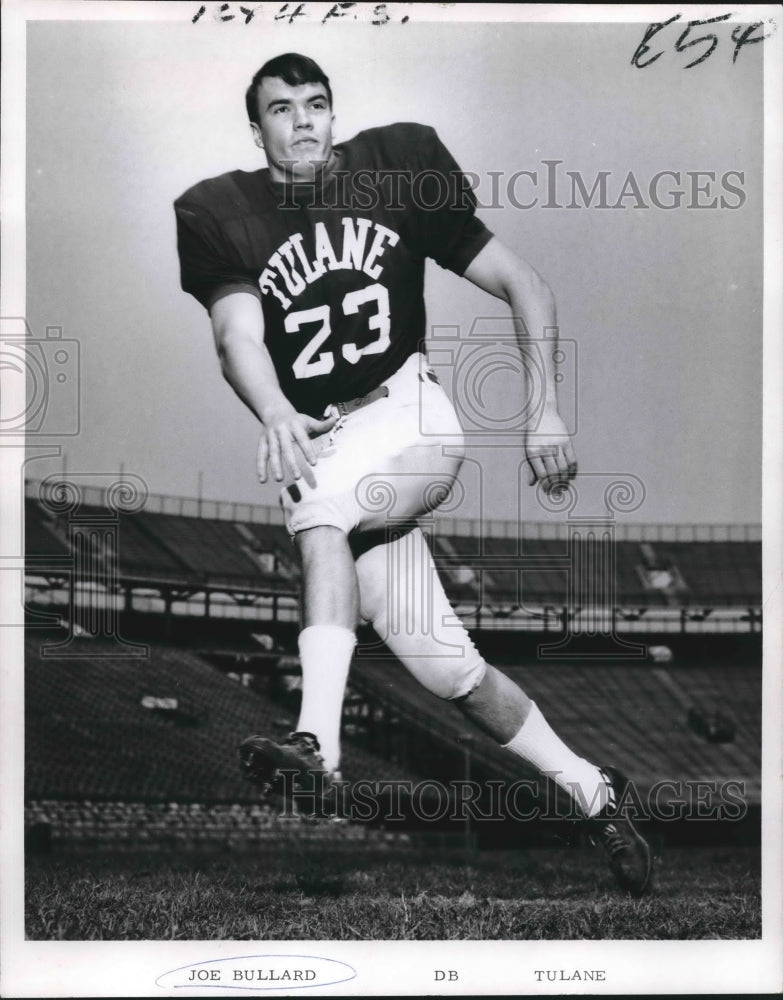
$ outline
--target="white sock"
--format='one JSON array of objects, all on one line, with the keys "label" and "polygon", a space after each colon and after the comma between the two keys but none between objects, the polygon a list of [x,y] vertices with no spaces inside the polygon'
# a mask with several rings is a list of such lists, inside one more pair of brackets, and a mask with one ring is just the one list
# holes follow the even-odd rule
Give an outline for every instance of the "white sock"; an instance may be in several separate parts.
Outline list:
[{"label": "white sock", "polygon": [[344,694],[356,639],[354,631],[339,626],[319,625],[305,628],[299,635],[299,645],[302,673],[302,700],[297,730],[313,733],[317,737],[326,768],[330,771],[338,771],[340,756],[340,729]]},{"label": "white sock", "polygon": [[569,749],[551,728],[534,702],[528,715],[517,735],[504,748],[531,763],[541,771],[546,773],[575,800],[580,809],[589,816],[597,814],[607,802],[609,787],[598,768]]}]

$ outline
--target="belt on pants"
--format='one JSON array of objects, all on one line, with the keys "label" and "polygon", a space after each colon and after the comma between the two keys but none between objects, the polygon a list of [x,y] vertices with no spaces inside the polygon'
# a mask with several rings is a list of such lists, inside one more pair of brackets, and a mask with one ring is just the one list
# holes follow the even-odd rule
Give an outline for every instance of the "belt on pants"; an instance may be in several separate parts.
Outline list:
[{"label": "belt on pants", "polygon": [[385,385],[380,385],[375,389],[366,394],[347,401],[337,402],[334,405],[341,417],[349,414],[379,399],[388,397],[389,393],[389,388]]}]

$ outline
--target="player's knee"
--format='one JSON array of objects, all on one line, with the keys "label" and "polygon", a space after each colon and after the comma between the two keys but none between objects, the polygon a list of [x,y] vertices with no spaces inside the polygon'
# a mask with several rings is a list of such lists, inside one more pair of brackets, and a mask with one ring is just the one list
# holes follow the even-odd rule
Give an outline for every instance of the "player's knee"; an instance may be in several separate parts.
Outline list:
[{"label": "player's knee", "polygon": [[417,662],[407,661],[405,665],[421,684],[434,695],[444,700],[456,700],[466,697],[479,686],[485,674],[487,666],[485,661],[480,657],[471,660],[461,656],[448,656],[440,658]]},{"label": "player's knee", "polygon": [[441,696],[448,700],[454,700],[463,698],[471,694],[481,683],[488,667],[482,657],[465,668],[464,666],[452,673],[448,693]]},{"label": "player's knee", "polygon": [[[355,527],[356,517],[350,506],[340,502],[340,498],[309,499],[293,501],[285,499],[285,490],[282,502],[286,518],[286,526],[290,535],[295,538],[312,529],[337,529],[346,536]],[[320,532],[319,536],[327,537],[328,532]]]}]

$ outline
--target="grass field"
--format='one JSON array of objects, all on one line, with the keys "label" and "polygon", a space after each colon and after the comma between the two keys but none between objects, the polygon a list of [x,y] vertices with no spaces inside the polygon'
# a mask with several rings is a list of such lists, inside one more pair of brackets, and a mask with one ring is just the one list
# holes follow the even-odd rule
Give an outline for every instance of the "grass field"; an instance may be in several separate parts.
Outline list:
[{"label": "grass field", "polygon": [[468,858],[446,854],[433,857],[334,852],[322,848],[249,855],[217,854],[110,853],[30,855],[27,868],[26,933],[31,940],[238,940],[741,939],[761,936],[759,851],[752,847],[670,848],[657,860],[655,893],[638,901],[616,892],[600,852],[581,847],[481,853]]}]

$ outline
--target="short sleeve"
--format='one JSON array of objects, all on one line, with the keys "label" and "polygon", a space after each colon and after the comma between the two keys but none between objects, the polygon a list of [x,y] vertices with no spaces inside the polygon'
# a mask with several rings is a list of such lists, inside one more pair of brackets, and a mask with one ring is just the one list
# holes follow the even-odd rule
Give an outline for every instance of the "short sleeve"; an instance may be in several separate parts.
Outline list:
[{"label": "short sleeve", "polygon": [[493,235],[475,214],[477,203],[469,181],[433,129],[428,129],[427,154],[414,181],[413,196],[422,251],[441,266],[461,275],[484,246],[491,240]]},{"label": "short sleeve", "polygon": [[260,299],[257,276],[244,269],[240,263],[232,259],[226,248],[219,228],[208,211],[201,206],[186,202],[181,199],[174,203],[177,225],[177,241],[180,265],[180,279],[183,290],[191,294],[208,310],[218,299],[237,291],[250,292]]}]

